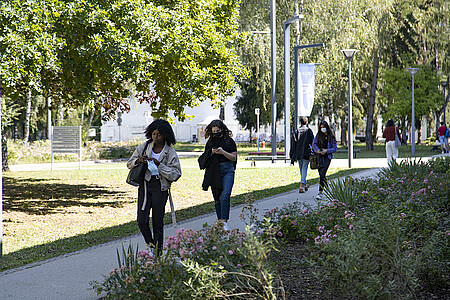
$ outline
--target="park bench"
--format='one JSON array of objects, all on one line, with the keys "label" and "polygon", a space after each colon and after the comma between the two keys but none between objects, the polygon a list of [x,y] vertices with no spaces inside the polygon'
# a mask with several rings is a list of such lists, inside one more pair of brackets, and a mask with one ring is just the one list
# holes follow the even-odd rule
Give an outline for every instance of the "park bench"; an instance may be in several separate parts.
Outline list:
[{"label": "park bench", "polygon": [[[361,149],[353,149],[353,158],[356,158],[356,154],[361,152]],[[348,149],[339,149],[334,153],[348,153]]]},{"label": "park bench", "polygon": [[256,161],[270,161],[273,163],[276,161],[281,160],[287,162],[285,161],[290,161],[290,158],[286,158],[285,156],[269,156],[267,155],[259,156],[251,155],[253,156],[247,156],[244,160],[251,161],[251,166],[256,166]]},{"label": "park bench", "polygon": [[[264,155],[272,155],[272,153],[270,152],[248,152],[248,155],[259,155],[257,156]],[[276,155],[283,155],[286,153],[282,152],[276,152]]]}]

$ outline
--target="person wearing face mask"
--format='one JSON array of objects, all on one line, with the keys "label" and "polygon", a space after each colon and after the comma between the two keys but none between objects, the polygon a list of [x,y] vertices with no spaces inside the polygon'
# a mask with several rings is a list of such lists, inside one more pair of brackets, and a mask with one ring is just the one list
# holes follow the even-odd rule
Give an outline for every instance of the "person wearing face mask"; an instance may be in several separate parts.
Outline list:
[{"label": "person wearing face mask", "polygon": [[322,121],[319,125],[319,130],[317,134],[314,139],[312,147],[314,152],[320,154],[320,166],[318,170],[320,178],[319,187],[319,193],[317,197],[319,200],[323,199],[323,188],[327,185],[326,174],[330,164],[333,157],[332,153],[337,152],[337,144],[336,139],[331,129],[326,121]]},{"label": "person wearing face mask", "polygon": [[214,200],[216,213],[218,221],[224,224],[224,230],[229,230],[227,223],[229,219],[230,207],[230,199],[232,188],[234,183],[235,171],[237,159],[237,149],[236,144],[232,138],[232,133],[221,120],[214,120],[205,128],[205,137],[209,139],[206,144],[204,153],[198,159],[200,169],[205,169],[204,179],[202,185],[203,190],[207,190],[210,186]]},{"label": "person wearing face mask", "polygon": [[[137,147],[130,158],[127,162],[127,166],[130,170],[140,163],[147,162],[149,168],[146,170],[144,183],[139,186],[138,194],[137,222],[141,233],[148,247],[152,252],[155,247],[159,256],[162,252],[163,238],[163,221],[166,203],[170,192],[171,183],[177,180],[181,175],[181,168],[178,156],[175,150],[171,145],[176,143],[175,135],[169,123],[165,120],[158,119],[152,122],[145,130],[145,135],[148,140]],[[149,225],[149,220],[150,210],[152,210],[152,223],[153,235]]]}]

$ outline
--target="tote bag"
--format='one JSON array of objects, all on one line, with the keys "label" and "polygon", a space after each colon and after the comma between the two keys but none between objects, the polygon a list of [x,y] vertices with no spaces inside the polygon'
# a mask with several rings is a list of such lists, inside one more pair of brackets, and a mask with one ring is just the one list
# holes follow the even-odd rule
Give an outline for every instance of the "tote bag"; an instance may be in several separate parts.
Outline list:
[{"label": "tote bag", "polygon": [[[145,173],[148,167],[147,162],[144,162],[139,164],[130,170],[127,177],[126,182],[131,185],[136,186],[138,186],[144,183],[145,175]],[[148,145],[148,142],[147,142],[142,152],[141,156],[144,154]]]},{"label": "tote bag", "polygon": [[312,154],[311,154],[309,158],[310,166],[311,169],[317,169],[321,167],[320,160],[320,155],[316,153]]}]

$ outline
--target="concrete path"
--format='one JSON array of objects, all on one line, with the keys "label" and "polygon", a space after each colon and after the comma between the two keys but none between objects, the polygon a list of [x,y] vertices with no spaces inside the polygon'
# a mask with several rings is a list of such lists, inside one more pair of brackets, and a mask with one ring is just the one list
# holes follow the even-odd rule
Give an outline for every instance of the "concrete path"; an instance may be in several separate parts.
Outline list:
[{"label": "concrete path", "polygon": [[[0,273],[0,299],[19,299],[23,300],[32,299],[99,299],[88,283],[95,280],[100,282],[111,270],[117,266],[116,250],[131,244],[134,248],[145,249],[143,238],[139,235],[129,237],[100,245],[34,264]],[[259,211],[260,216],[267,210],[288,203],[299,201],[311,204],[316,204],[315,197],[318,192],[318,185],[314,185],[305,194],[299,194],[297,190],[287,192],[261,200],[255,202],[255,206]],[[165,236],[172,236],[178,228],[201,229],[204,223],[213,224],[216,220],[215,214],[210,214],[180,222],[176,229],[171,225],[165,226]],[[352,161],[354,167],[372,168],[352,175],[358,178],[376,175],[380,167],[386,166],[386,159],[356,159]],[[229,227],[244,230],[244,224],[239,217],[242,210],[242,206],[232,208],[230,215]],[[277,162],[273,164],[269,162],[258,162],[256,168],[287,166],[288,164]],[[332,161],[331,167],[346,167],[348,163],[345,159],[340,160],[336,159]],[[239,163],[238,168],[250,167],[249,163]]]}]

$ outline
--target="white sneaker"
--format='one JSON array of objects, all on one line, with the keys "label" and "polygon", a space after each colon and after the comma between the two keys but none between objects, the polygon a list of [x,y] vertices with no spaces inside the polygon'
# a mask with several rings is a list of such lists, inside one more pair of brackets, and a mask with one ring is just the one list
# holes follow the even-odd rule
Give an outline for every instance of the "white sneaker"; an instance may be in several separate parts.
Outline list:
[{"label": "white sneaker", "polygon": [[228,228],[227,222],[224,222],[224,224],[223,228],[225,231],[229,231],[229,226]]},{"label": "white sneaker", "polygon": [[319,192],[319,193],[316,197],[317,200],[324,200],[325,199],[325,195],[324,197],[323,193]]}]

